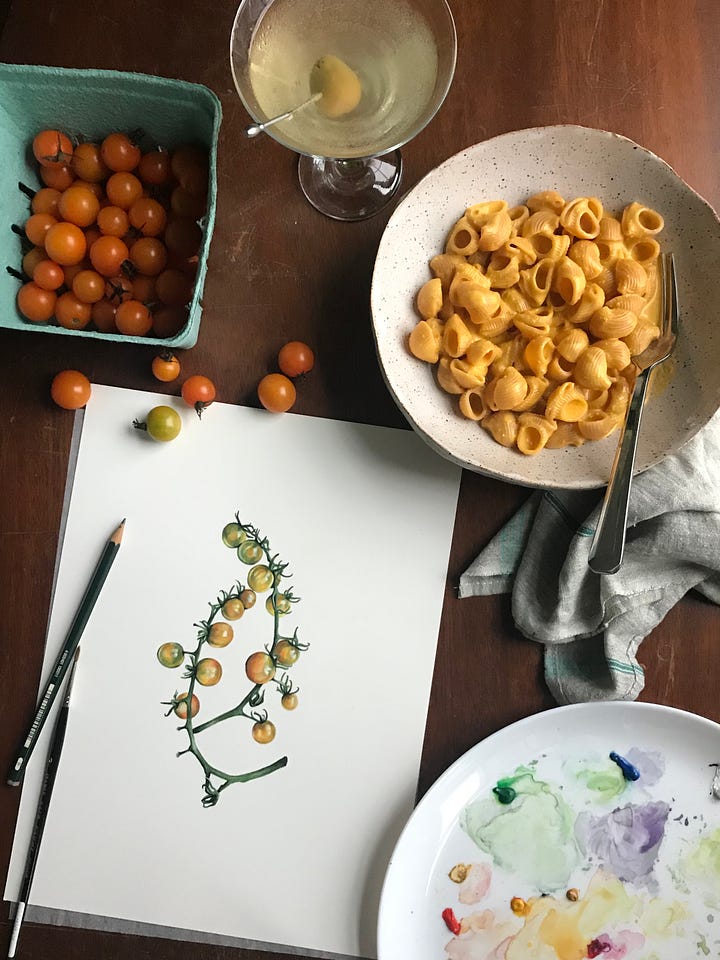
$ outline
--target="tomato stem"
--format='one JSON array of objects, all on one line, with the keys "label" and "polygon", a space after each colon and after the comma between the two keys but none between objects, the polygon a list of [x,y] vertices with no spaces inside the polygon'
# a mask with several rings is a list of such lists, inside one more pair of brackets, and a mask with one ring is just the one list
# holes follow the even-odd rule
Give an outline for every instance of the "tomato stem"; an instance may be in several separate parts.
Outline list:
[{"label": "tomato stem", "polygon": [[34,199],[37,191],[33,189],[21,181],[18,181],[18,187],[21,192],[27,196],[30,200]]}]

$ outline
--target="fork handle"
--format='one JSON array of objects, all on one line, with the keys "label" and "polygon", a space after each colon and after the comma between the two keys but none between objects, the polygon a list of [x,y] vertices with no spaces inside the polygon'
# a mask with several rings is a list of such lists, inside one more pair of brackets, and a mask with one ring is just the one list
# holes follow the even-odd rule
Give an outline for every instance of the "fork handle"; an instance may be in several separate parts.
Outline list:
[{"label": "fork handle", "polygon": [[625,420],[602,506],[588,561],[590,567],[595,573],[615,574],[621,566],[624,550],[630,491],[640,425],[648,383],[649,370],[638,375]]}]

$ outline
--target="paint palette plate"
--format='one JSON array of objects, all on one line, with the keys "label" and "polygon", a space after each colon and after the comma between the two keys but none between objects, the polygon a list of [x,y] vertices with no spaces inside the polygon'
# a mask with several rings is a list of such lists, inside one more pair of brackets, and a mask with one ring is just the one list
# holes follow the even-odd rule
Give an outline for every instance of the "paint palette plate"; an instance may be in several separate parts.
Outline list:
[{"label": "paint palette plate", "polygon": [[378,960],[580,960],[586,956],[612,960],[673,960],[720,956],[720,802],[716,763],[720,762],[720,726],[700,716],[653,704],[604,702],[558,708],[517,722],[475,746],[446,771],[420,802],[402,834],[391,859],[382,892],[378,932]]}]

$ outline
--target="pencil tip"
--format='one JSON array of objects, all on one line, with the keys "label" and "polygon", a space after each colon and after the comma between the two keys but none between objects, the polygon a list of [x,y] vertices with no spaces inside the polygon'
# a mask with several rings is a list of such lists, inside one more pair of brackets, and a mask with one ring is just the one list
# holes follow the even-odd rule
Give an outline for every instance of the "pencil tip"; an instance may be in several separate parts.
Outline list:
[{"label": "pencil tip", "polygon": [[110,538],[111,541],[117,545],[119,545],[122,539],[126,520],[124,517],[122,521]]}]

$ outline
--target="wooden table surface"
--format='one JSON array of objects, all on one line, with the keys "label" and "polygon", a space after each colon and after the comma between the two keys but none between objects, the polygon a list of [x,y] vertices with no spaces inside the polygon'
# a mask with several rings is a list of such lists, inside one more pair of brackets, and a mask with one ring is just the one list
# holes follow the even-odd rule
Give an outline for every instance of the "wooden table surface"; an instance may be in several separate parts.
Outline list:
[{"label": "wooden table surface", "polygon": [[[248,119],[234,91],[226,52],[237,0],[126,0],[122,5],[94,0],[0,0],[0,61],[133,70],[205,83],[221,98],[224,116],[220,137],[218,207],[205,290],[205,310],[197,346],[183,356],[184,373],[202,372],[214,378],[222,401],[256,406],[255,387],[286,339],[302,339],[314,345],[318,362],[297,400],[298,413],[394,426],[406,425],[382,382],[374,354],[368,303],[374,254],[393,207],[365,223],[343,224],[323,218],[306,203],[296,181],[296,157],[268,137],[248,142],[242,133]],[[720,12],[714,0],[572,0],[451,0],[460,40],[455,83],[437,117],[404,151],[404,190],[459,149],[506,131],[545,124],[576,123],[623,133],[658,154],[711,203],[720,207]],[[55,372],[66,367],[81,368],[95,382],[149,390],[158,388],[149,371],[153,348],[0,330],[0,470],[4,493],[0,505],[0,602],[6,634],[0,649],[0,702],[5,704],[0,743],[0,768],[5,769],[35,709],[73,417],[50,404],[49,383]],[[528,495],[528,491],[465,472],[451,554],[419,789],[421,795],[447,766],[479,740],[515,720],[554,705],[543,681],[541,649],[514,630],[507,598],[456,599],[459,574]],[[641,699],[692,710],[720,722],[717,657],[720,609],[689,594],[641,646],[640,657],[648,678]],[[240,950],[25,924],[18,955],[29,960],[174,958],[178,960],[262,956]],[[0,861],[7,870],[20,793],[0,786]],[[350,355],[356,372],[350,379],[340,357]],[[4,908],[0,949],[10,933]]]}]

